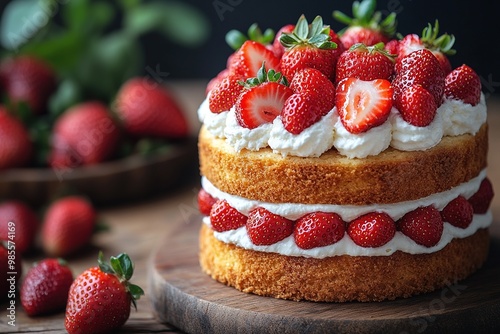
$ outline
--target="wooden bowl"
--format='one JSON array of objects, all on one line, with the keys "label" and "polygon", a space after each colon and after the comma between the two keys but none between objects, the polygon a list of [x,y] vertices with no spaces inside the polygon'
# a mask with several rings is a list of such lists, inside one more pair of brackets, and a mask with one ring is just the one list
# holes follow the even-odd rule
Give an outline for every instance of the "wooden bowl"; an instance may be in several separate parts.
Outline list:
[{"label": "wooden bowl", "polygon": [[75,192],[88,196],[95,205],[110,205],[139,200],[154,195],[165,192],[184,182],[192,181],[198,167],[196,138],[191,138],[180,143],[172,144],[170,148],[166,153],[148,156],[133,155],[123,159],[111,161],[95,165],[63,170],[48,168],[42,169],[38,168],[12,169],[0,172],[0,200],[17,199],[22,200],[32,205],[44,205],[58,195]]}]

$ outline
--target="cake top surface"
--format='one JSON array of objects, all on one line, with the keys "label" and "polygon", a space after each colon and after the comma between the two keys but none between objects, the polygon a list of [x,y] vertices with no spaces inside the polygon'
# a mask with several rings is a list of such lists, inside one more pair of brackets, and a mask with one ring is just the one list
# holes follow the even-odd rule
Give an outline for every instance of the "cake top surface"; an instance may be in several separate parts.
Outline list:
[{"label": "cake top surface", "polygon": [[464,64],[453,69],[448,57],[456,52],[452,47],[456,38],[452,35],[439,33],[438,21],[425,27],[421,35],[411,34],[404,36],[396,34],[397,26],[396,14],[392,13],[385,17],[375,10],[375,0],[364,0],[353,5],[353,18],[334,10],[333,17],[348,26],[338,34],[318,16],[310,24],[303,15],[293,24],[284,25],[275,35],[268,29],[263,34],[256,24],[251,26],[247,35],[231,30],[225,38],[235,50],[228,58],[226,67],[207,85],[207,97],[199,110],[199,118],[214,136],[224,138],[238,151],[243,149],[254,150],[269,146],[278,154],[311,157],[319,156],[332,148],[350,158],[363,158],[380,153],[389,147],[405,151],[426,150],[438,144],[443,136],[455,136],[465,134],[475,134],[486,121],[486,106],[479,77],[472,68]]}]

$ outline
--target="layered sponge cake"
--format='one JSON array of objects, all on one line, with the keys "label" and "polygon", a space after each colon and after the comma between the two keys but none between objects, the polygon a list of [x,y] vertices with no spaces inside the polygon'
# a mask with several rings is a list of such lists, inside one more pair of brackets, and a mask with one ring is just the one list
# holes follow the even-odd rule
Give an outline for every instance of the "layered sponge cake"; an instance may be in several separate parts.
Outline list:
[{"label": "layered sponge cake", "polygon": [[340,38],[319,16],[310,23],[302,16],[296,24],[283,27],[273,39],[248,31],[253,40],[244,41],[229,58],[227,66],[207,87],[207,97],[198,110],[203,125],[199,135],[199,150],[202,187],[198,195],[200,210],[204,216],[200,232],[200,262],[202,270],[218,281],[245,292],[285,299],[335,302],[356,301],[379,301],[429,292],[466,277],[481,267],[487,257],[489,244],[488,228],[493,220],[489,208],[493,192],[487,173],[488,134],[486,105],[477,74],[467,64],[452,69],[446,55],[451,49],[452,35],[437,35],[437,25],[425,29],[422,37],[410,34],[400,40],[392,39],[395,28],[394,16],[384,21],[389,31],[381,32],[378,40],[370,40],[347,29]]}]

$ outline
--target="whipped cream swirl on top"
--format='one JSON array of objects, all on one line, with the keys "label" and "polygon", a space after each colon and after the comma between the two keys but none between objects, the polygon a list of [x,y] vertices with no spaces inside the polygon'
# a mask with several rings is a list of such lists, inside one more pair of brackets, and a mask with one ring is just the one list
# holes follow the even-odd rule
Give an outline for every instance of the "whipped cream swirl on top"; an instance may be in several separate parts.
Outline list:
[{"label": "whipped cream swirl on top", "polygon": [[350,158],[363,158],[379,154],[390,146],[400,151],[414,151],[430,149],[439,143],[443,136],[456,136],[464,134],[476,134],[486,121],[487,111],[484,94],[481,94],[480,102],[475,106],[456,100],[445,99],[442,105],[438,108],[435,119],[428,127],[416,127],[404,121],[396,108],[392,109],[389,119],[383,124],[364,133],[354,135],[348,132],[342,124],[335,107],[317,122],[296,136],[286,131],[279,116],[272,123],[264,124],[254,129],[248,129],[239,125],[234,114],[234,107],[229,111],[216,114],[209,111],[208,98],[199,106],[198,115],[200,120],[211,134],[218,138],[225,138],[236,151],[246,149],[255,151],[268,146],[275,152],[284,156],[291,155],[302,157],[318,157],[331,148],[337,149],[340,154]]}]

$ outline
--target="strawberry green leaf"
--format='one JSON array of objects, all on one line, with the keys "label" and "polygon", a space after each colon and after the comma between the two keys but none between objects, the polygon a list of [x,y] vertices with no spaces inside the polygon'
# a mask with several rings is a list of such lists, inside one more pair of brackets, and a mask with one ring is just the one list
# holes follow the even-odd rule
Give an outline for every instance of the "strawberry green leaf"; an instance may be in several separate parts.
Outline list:
[{"label": "strawberry green leaf", "polygon": [[124,274],[123,269],[122,269],[120,260],[117,257],[111,256],[109,262],[112,269],[115,275],[121,280],[123,280],[124,276]]},{"label": "strawberry green leaf", "polygon": [[240,48],[246,40],[248,40],[246,36],[242,33],[240,31],[236,30],[233,29],[228,32],[225,37],[226,43],[234,50],[236,50]]},{"label": "strawberry green leaf", "polygon": [[207,38],[210,30],[210,26],[206,17],[194,7],[179,1],[154,1],[145,3],[131,11],[125,12],[124,25],[127,32],[130,36],[138,36],[147,32],[154,31],[158,31],[171,40],[177,43],[188,46],[197,46],[204,42]]},{"label": "strawberry green leaf", "polygon": [[98,257],[98,261],[99,267],[102,272],[110,274],[114,274],[114,270],[113,269],[104,259],[103,253],[104,252],[100,251]]},{"label": "strawberry green leaf", "polygon": [[304,15],[301,15],[301,16],[298,21],[294,30],[294,33],[302,40],[308,39],[307,38],[309,34],[309,29],[308,22]]},{"label": "strawberry green leaf", "polygon": [[141,296],[144,295],[144,290],[138,286],[134,284],[130,284],[129,282],[128,287],[128,289],[130,294],[132,298],[131,299],[133,305],[136,310],[137,308],[136,300],[140,299]]},{"label": "strawberry green leaf", "polygon": [[117,258],[119,262],[122,273],[125,280],[130,280],[130,279],[133,275],[134,270],[132,261],[128,255],[124,253],[120,253]]}]

